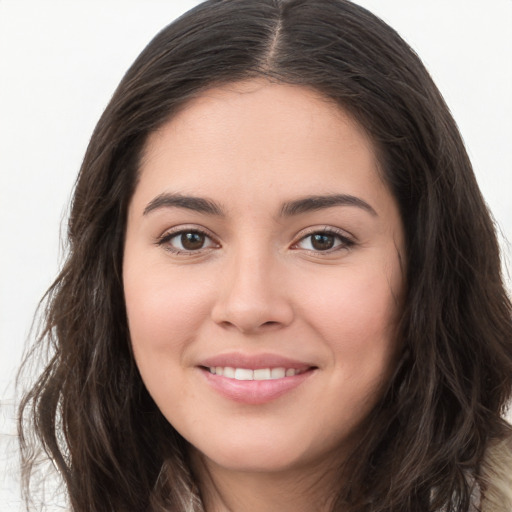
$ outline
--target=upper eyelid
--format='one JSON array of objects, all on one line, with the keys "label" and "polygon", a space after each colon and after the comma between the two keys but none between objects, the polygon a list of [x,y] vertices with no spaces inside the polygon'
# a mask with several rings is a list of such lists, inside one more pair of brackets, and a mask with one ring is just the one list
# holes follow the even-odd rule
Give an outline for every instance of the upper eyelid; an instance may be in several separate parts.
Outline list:
[{"label": "upper eyelid", "polygon": [[[316,254],[325,256],[336,253],[341,249],[346,249],[353,248],[358,243],[355,237],[348,232],[342,229],[329,226],[325,226],[321,228],[317,227],[312,227],[308,230],[300,232],[296,237],[294,242],[290,246],[290,250],[302,250],[308,252],[313,252]],[[340,242],[340,245],[324,251],[311,251],[311,249],[303,249],[299,247],[299,244],[309,237],[316,234],[322,234],[331,235],[339,238]]]},{"label": "upper eyelid", "polygon": [[[217,237],[204,227],[180,225],[168,229],[155,239],[155,245],[159,246],[168,245],[173,238],[183,233],[192,232],[201,233],[211,240],[214,245],[220,247],[221,245]],[[212,249],[216,247],[207,247],[191,251],[181,250],[177,252],[183,253],[190,252],[191,254]],[[168,248],[169,252],[176,252],[174,249]]]},{"label": "upper eyelid", "polygon": [[343,238],[349,239],[355,243],[357,239],[353,234],[348,231],[344,229],[334,227],[325,225],[326,226],[315,226],[308,228],[306,228],[298,232],[295,238],[296,242],[295,243],[299,241],[308,236],[318,233],[333,234],[339,236]]},{"label": "upper eyelid", "polygon": [[191,224],[192,225],[180,225],[173,227],[167,229],[163,231],[161,235],[156,238],[161,239],[169,235],[175,236],[181,233],[188,232],[198,232],[203,234],[215,240],[218,238],[210,230],[202,226],[195,225]]}]

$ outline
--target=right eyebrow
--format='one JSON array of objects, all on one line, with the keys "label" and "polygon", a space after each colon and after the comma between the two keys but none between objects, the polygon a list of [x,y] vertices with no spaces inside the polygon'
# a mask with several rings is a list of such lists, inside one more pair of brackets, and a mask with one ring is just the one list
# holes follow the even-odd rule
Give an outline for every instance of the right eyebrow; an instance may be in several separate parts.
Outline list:
[{"label": "right eyebrow", "polygon": [[177,193],[164,193],[157,196],[147,204],[142,215],[146,215],[155,210],[162,208],[183,208],[206,214],[218,216],[224,216],[224,213],[220,205],[209,199],[193,196],[184,195]]}]

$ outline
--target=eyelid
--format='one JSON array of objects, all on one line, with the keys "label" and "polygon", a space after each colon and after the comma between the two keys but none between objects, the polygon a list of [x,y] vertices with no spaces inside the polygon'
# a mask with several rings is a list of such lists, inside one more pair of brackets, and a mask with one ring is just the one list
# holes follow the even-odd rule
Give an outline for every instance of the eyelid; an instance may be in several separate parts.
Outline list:
[{"label": "eyelid", "polygon": [[[173,254],[192,255],[196,255],[212,249],[220,247],[220,244],[215,236],[207,229],[201,226],[193,225],[179,225],[166,230],[155,240],[155,244],[159,246],[166,246],[165,249]],[[192,233],[192,232],[201,234],[208,238],[212,242],[211,246],[206,247],[195,250],[190,250],[173,248],[168,242],[178,235],[186,233]]]},{"label": "eyelid", "polygon": [[324,225],[325,226],[315,226],[307,228],[298,233],[290,249],[301,250],[298,246],[298,244],[307,238],[315,234],[320,234],[331,235],[337,237],[341,240],[341,244],[330,249],[324,250],[319,250],[301,249],[307,252],[313,253],[317,255],[330,254],[339,250],[348,249],[352,247],[357,243],[354,236],[346,231],[336,227]]}]

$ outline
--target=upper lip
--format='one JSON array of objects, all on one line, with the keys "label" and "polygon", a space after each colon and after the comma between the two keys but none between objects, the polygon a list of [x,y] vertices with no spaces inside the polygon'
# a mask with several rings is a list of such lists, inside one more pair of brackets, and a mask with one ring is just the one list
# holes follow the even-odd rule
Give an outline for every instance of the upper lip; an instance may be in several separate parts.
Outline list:
[{"label": "upper lip", "polygon": [[232,353],[226,353],[213,356],[205,359],[200,362],[199,366],[208,367],[227,367],[251,369],[276,368],[283,368],[290,369],[303,370],[316,366],[307,362],[297,360],[275,354],[268,353],[254,354]]}]

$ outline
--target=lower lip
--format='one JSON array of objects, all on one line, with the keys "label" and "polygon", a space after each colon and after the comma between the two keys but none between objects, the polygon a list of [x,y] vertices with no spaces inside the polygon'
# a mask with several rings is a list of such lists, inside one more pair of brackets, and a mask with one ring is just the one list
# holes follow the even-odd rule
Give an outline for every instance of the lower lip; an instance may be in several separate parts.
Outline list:
[{"label": "lower lip", "polygon": [[213,389],[225,397],[233,401],[246,404],[255,405],[263,404],[276,399],[298,387],[314,373],[313,368],[297,375],[278,379],[266,380],[237,380],[213,374],[206,369],[200,368],[203,374]]}]

